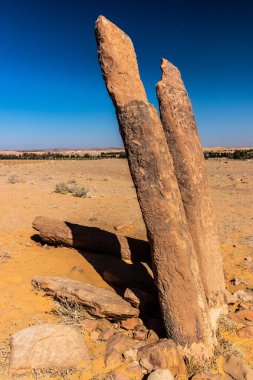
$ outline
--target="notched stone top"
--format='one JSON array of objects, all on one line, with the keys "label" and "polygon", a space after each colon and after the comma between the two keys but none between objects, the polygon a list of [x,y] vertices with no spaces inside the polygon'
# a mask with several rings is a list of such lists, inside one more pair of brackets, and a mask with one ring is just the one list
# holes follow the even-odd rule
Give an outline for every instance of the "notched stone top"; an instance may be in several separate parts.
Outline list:
[{"label": "notched stone top", "polygon": [[177,67],[167,60],[163,58],[161,61],[162,78],[160,79],[162,80],[157,83],[157,88],[159,88],[159,86],[164,86],[168,87],[169,86],[173,88],[179,89],[185,92],[186,93],[185,87],[181,76],[180,72]]},{"label": "notched stone top", "polygon": [[95,30],[98,49],[98,57],[102,70],[103,76],[107,86],[107,89],[114,103],[119,107],[124,106],[135,99],[142,100],[148,105],[145,90],[140,78],[135,51],[131,40],[128,35],[103,16],[99,16],[96,22]]}]

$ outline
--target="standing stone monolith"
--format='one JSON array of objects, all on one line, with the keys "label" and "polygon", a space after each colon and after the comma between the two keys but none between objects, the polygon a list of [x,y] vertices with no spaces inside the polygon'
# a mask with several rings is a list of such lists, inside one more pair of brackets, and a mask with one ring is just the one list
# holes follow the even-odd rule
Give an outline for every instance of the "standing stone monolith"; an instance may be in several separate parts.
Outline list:
[{"label": "standing stone monolith", "polygon": [[179,344],[186,348],[193,348],[196,354],[209,356],[212,351],[214,339],[208,316],[209,312],[198,265],[197,257],[187,221],[173,165],[173,161],[168,147],[162,125],[155,107],[148,102],[144,87],[140,79],[137,61],[133,45],[130,38],[120,29],[101,15],[96,22],[96,36],[98,48],[98,56],[106,86],[115,107],[119,125],[126,151],[131,174],[136,190],[139,203],[147,230],[152,252],[154,274],[158,290],[161,309],[168,335]]},{"label": "standing stone monolith", "polygon": [[162,75],[162,79],[157,85],[157,92],[160,108],[161,118],[167,140],[168,146],[173,158],[174,166],[190,230],[198,258],[200,271],[210,311],[211,322],[214,329],[219,315],[224,308],[224,295],[225,291],[222,259],[219,249],[218,236],[215,223],[215,219],[209,194],[203,151],[201,145],[190,100],[187,93],[179,71],[175,66],[163,58],[161,63]]}]

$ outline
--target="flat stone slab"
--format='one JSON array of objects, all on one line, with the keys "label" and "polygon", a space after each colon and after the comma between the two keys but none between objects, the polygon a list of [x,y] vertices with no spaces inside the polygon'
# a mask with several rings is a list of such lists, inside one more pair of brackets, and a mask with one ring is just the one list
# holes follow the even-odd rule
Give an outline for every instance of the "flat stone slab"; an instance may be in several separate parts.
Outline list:
[{"label": "flat stone slab", "polygon": [[139,310],[133,307],[128,302],[114,292],[108,289],[98,287],[88,284],[66,278],[58,277],[34,277],[31,282],[36,289],[44,290],[46,294],[50,295],[62,300],[66,300],[71,303],[72,302],[76,303],[82,306],[91,314],[98,317],[111,319],[114,320],[120,320],[139,316]]},{"label": "flat stone slab", "polygon": [[67,368],[81,369],[90,367],[90,361],[88,349],[80,332],[74,328],[69,326],[53,324],[42,324],[29,327],[21,330],[14,334],[11,339],[11,351],[9,369],[11,374],[19,372],[24,372],[35,369],[45,370],[54,369],[69,369]]}]

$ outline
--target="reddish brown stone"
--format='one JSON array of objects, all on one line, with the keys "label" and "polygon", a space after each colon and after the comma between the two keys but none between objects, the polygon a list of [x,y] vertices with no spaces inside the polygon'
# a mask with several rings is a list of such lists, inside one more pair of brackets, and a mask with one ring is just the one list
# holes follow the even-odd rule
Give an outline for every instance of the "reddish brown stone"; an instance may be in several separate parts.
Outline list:
[{"label": "reddish brown stone", "polygon": [[253,322],[253,312],[252,310],[244,309],[234,313],[232,313],[228,314],[228,318],[233,320],[237,322],[241,322],[248,321]]},{"label": "reddish brown stone", "polygon": [[219,246],[217,230],[209,192],[203,152],[198,134],[190,100],[187,93],[179,71],[176,67],[166,60],[162,59],[161,67],[162,71],[162,79],[157,85],[157,94],[159,102],[162,122],[170,151],[172,155],[176,174],[190,230],[198,258],[201,275],[210,309],[211,322],[215,330],[217,320],[221,311],[225,307],[224,294],[225,290],[222,259]]},{"label": "reddish brown stone", "polygon": [[245,338],[253,338],[253,326],[246,326],[248,327],[244,327],[237,331],[237,335],[240,337]]},{"label": "reddish brown stone", "polygon": [[185,376],[187,372],[184,361],[179,353],[175,344],[172,340],[167,339],[163,339],[156,343],[147,345],[138,349],[138,358],[142,364],[144,360],[144,366],[150,365],[150,369],[164,369],[168,368],[174,376],[177,375]]},{"label": "reddish brown stone", "polygon": [[145,91],[139,75],[138,66],[133,45],[130,39],[126,34],[104,17],[100,16],[96,23],[96,36],[98,48],[98,56],[107,89],[115,106],[121,133],[126,150],[130,169],[152,250],[155,278],[158,289],[161,308],[167,332],[177,342],[184,346],[196,343],[204,344],[207,355],[213,344],[212,332],[208,320],[208,310],[203,286],[199,272],[197,257],[185,214],[180,192],[174,170],[173,161],[167,145],[162,125],[155,107],[148,103]]},{"label": "reddish brown stone", "polygon": [[141,321],[137,318],[131,318],[121,321],[121,327],[122,327],[127,330],[133,330],[140,322]]}]

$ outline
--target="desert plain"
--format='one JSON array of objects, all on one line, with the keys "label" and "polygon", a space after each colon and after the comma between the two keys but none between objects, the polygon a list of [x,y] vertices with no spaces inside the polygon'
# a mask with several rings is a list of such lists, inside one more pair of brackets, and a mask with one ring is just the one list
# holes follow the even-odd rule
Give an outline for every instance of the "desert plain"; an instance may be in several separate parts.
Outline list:
[{"label": "desert plain", "polygon": [[[101,287],[110,288],[109,284],[103,280],[101,274],[106,267],[113,264],[116,259],[99,254],[62,247],[55,247],[39,243],[33,237],[37,232],[31,227],[35,216],[42,215],[82,225],[98,227],[105,230],[110,229],[131,237],[146,240],[146,233],[126,159],[102,159],[104,160],[62,161],[32,161],[6,160],[0,161],[0,213],[1,217],[0,230],[0,303],[1,307],[0,326],[0,379],[8,379],[9,342],[12,334],[25,327],[46,322],[53,323],[70,323],[63,315],[54,311],[58,307],[56,301],[35,290],[30,283],[34,276],[61,276],[89,283]],[[217,221],[227,289],[233,293],[241,289],[253,294],[253,191],[253,160],[207,159],[206,164],[210,190]],[[56,374],[51,378],[58,379],[66,378],[73,379],[100,379],[113,368],[106,368],[104,364],[105,342],[91,340],[88,334],[84,332],[84,338],[90,351],[93,367],[82,374]],[[253,339],[239,337],[235,331],[241,327],[239,323],[235,329],[224,333],[227,339],[237,346],[242,353],[246,363],[253,365]],[[87,189],[89,197],[80,198],[55,192],[56,183],[69,183],[73,182]],[[239,305],[235,304],[229,308],[232,312]],[[37,378],[31,375],[30,379]]]}]

